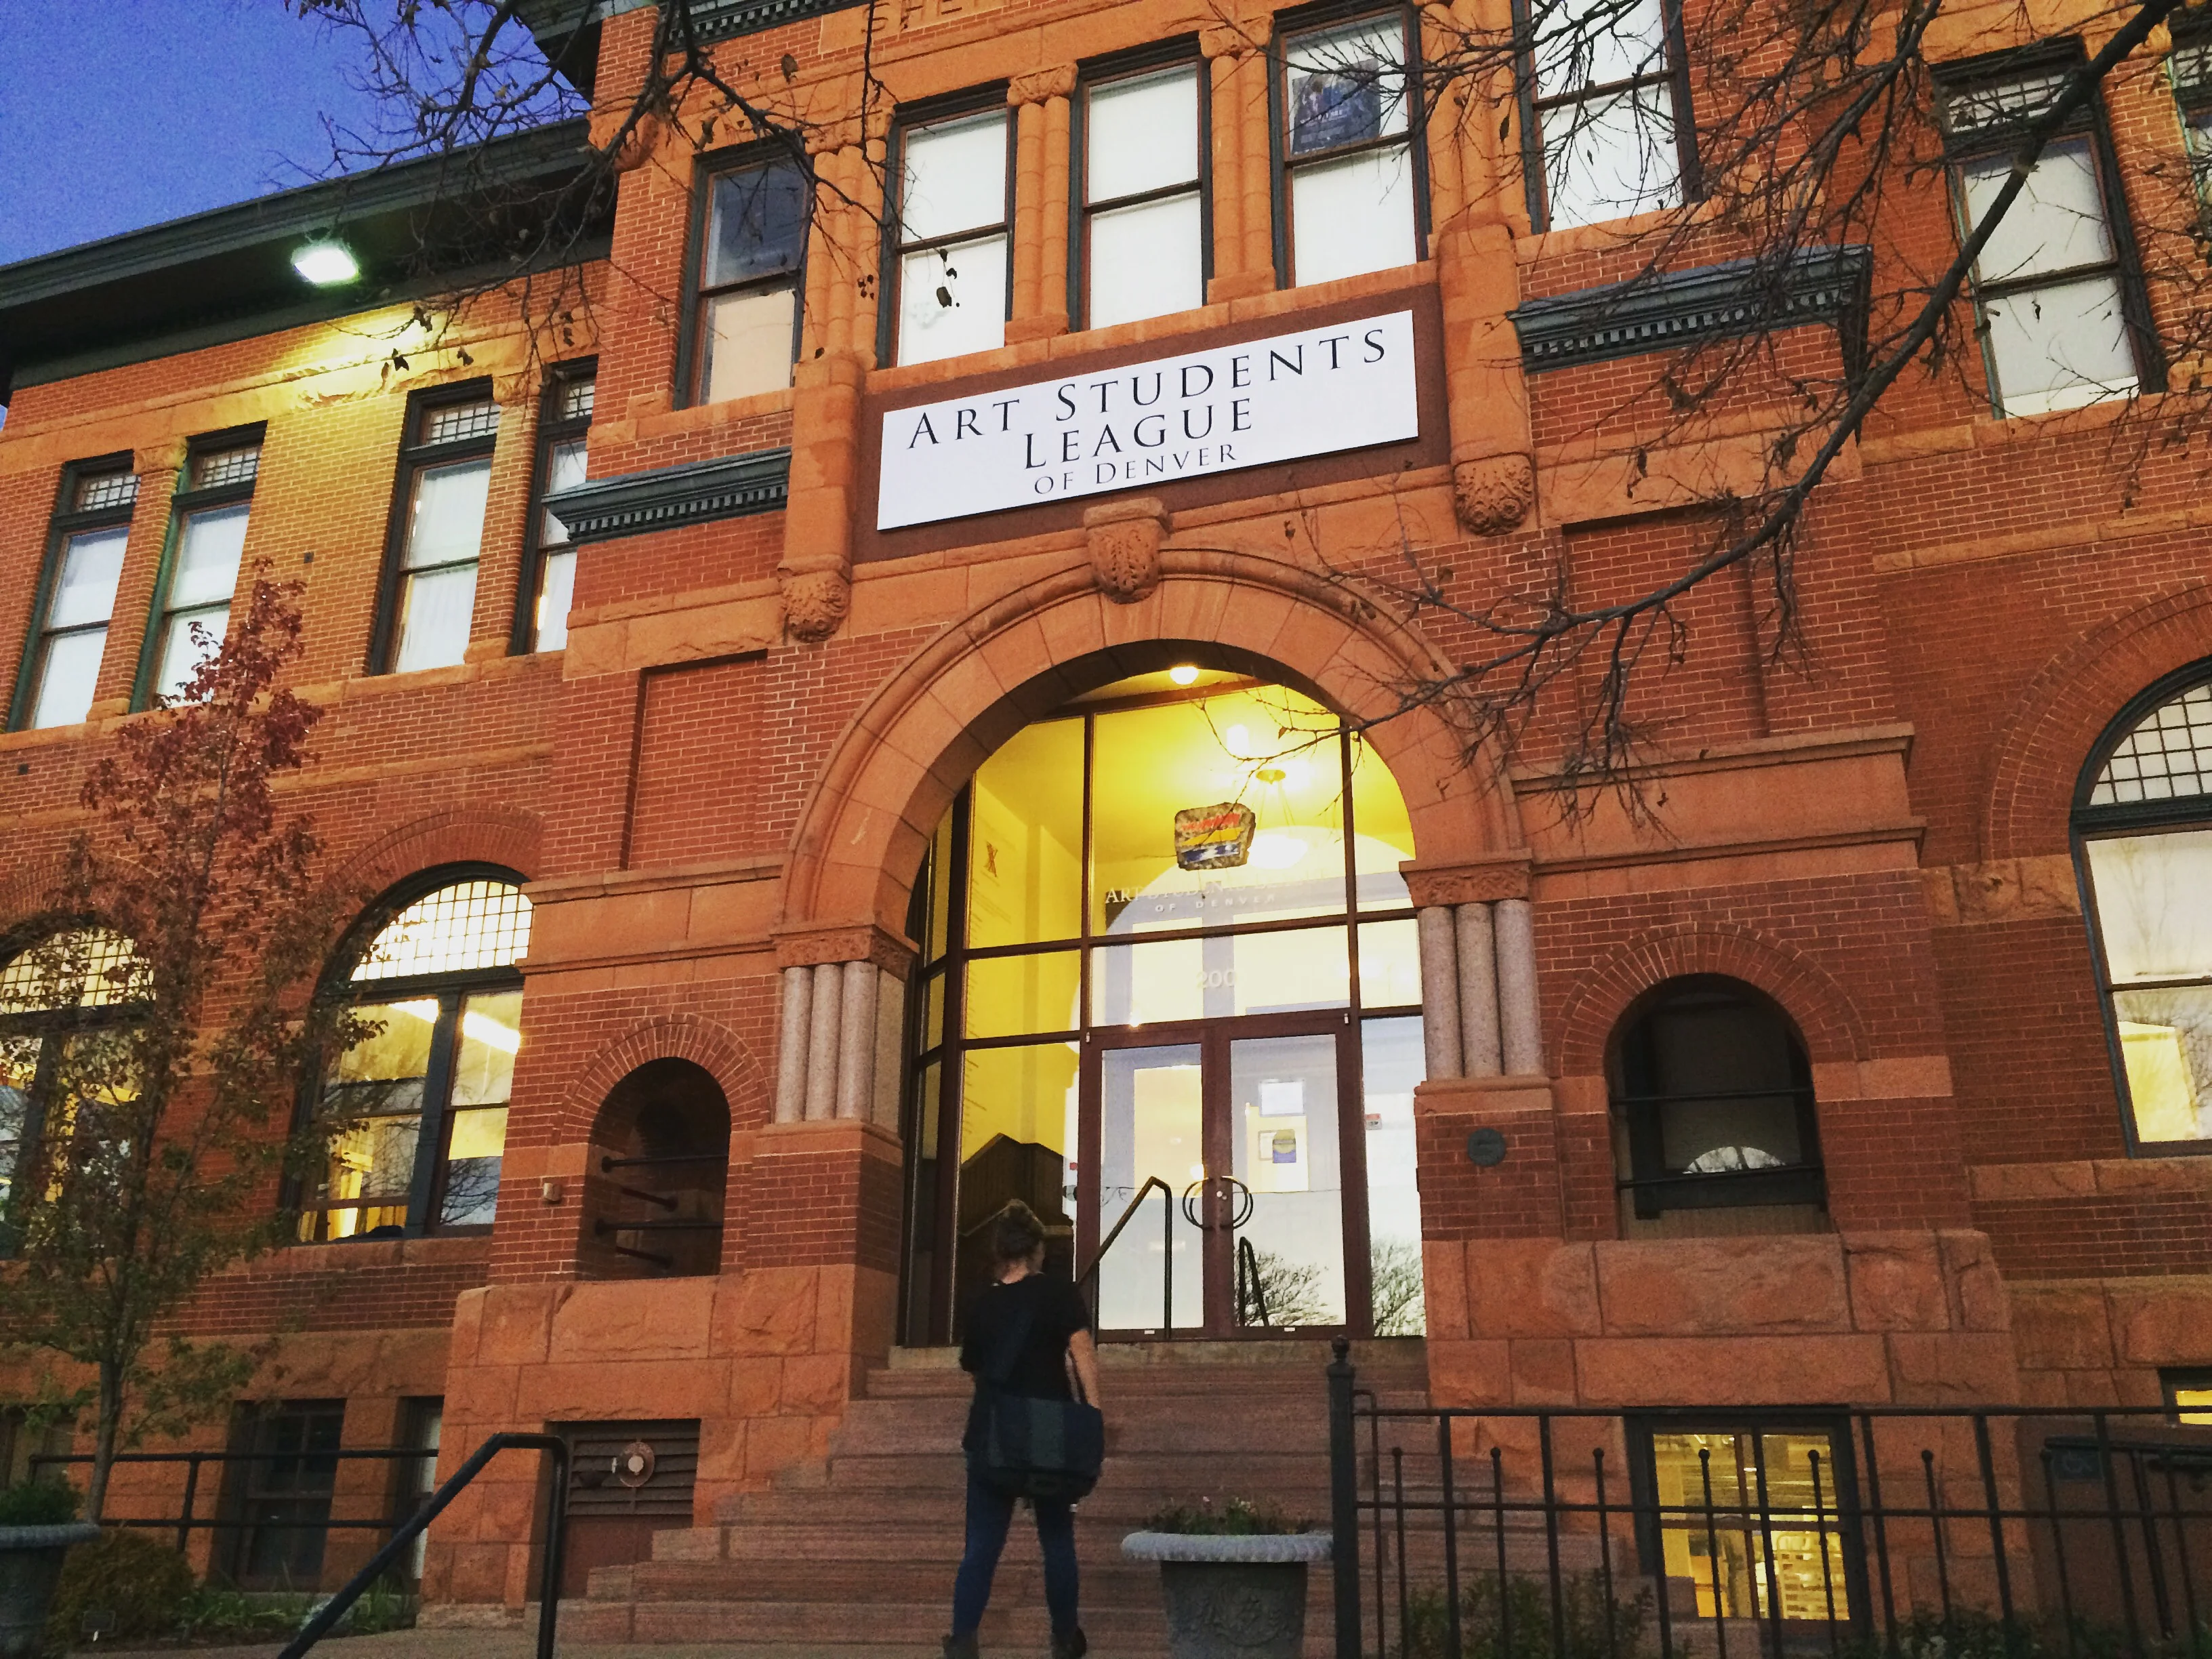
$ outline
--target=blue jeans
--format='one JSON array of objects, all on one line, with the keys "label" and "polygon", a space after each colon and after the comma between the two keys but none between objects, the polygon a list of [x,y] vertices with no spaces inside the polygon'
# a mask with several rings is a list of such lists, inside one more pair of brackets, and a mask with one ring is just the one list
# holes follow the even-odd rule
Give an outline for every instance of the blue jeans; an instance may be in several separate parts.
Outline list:
[{"label": "blue jeans", "polygon": [[[1017,1500],[996,1492],[980,1479],[971,1465],[968,1476],[965,1549],[954,1588],[952,1635],[960,1638],[977,1630],[988,1604],[996,1566],[1006,1539]],[[1066,1502],[1032,1500],[1043,1560],[1044,1583],[1053,1632],[1059,1638],[1071,1637],[1078,1627],[1078,1565],[1074,1544],[1073,1506]]]}]

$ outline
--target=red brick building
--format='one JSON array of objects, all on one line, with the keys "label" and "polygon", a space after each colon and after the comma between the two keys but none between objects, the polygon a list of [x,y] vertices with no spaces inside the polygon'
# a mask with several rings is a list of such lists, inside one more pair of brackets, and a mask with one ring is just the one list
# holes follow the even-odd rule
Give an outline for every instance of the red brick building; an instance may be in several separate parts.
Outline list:
[{"label": "red brick building", "polygon": [[[1638,684],[1650,819],[1607,797],[1568,819],[1543,726],[1510,762],[1465,749],[1449,697],[1401,707],[1476,646],[1464,626],[1362,601],[1342,574],[1413,555],[1468,605],[1565,568],[1579,595],[1632,596],[1703,546],[1698,501],[1759,453],[1760,405],[1661,450],[1626,398],[1738,291],[1727,250],[1621,299],[1618,213],[1564,173],[1497,191],[1523,160],[1486,122],[1420,124],[1390,76],[1347,78],[1316,53],[1402,63],[1413,11],[919,1],[871,9],[785,0],[696,7],[726,75],[800,101],[823,195],[810,220],[789,150],[713,135],[695,109],[649,126],[579,249],[569,320],[534,336],[491,306],[425,329],[399,263],[440,186],[424,167],[283,195],[0,270],[0,612],[1,926],[35,910],[89,761],[190,662],[189,622],[222,616],[242,559],[306,584],[301,690],[327,712],[295,793],[371,904],[330,981],[388,1021],[335,1083],[401,1080],[301,1204],[300,1242],[209,1285],[191,1328],[272,1342],[264,1383],[207,1447],[442,1446],[446,1469],[493,1430],[570,1424],[588,1442],[654,1445],[660,1498],[601,1506],[592,1560],[641,1559],[653,1531],[711,1530],[739,1495],[804,1476],[889,1357],[949,1342],[978,1224],[1012,1195],[1062,1219],[1079,1267],[1152,1177],[1189,1200],[1165,1258],[1139,1222],[1100,1269],[1101,1327],[1141,1342],[1170,1321],[1184,1338],[1348,1332],[1450,1404],[2187,1403],[2212,1377],[2212,617],[2203,513],[2185,454],[2114,466],[2113,416],[2159,395],[2166,373],[2125,331],[2068,343],[2000,325],[1970,385],[1904,384],[1815,494],[1799,565],[1806,661],[1778,665],[1758,594],[1733,571],[1689,599],[1689,650]],[[2146,181],[2179,164],[2193,82],[2129,82],[2049,165],[2085,179],[2105,252],[2060,275],[2133,305],[2124,240],[2166,212]],[[422,1571],[434,1603],[514,1608],[534,1593],[535,1478],[518,1459],[433,1529]],[[317,1572],[276,1490],[221,1498],[267,1523],[198,1539],[203,1560],[256,1583]],[[1830,373],[1863,249],[1797,263],[1790,358]],[[653,9],[611,3],[587,32],[601,112],[624,109],[648,52]],[[1928,54],[2002,102],[2026,71],[1988,64],[2011,25],[1967,13],[1940,24]],[[38,1011],[8,1002],[0,1099],[37,1090]],[[289,260],[334,226],[366,267],[354,287],[307,289]],[[510,177],[560,178],[584,139],[576,125],[504,143]],[[390,1465],[346,1464],[323,1504],[384,1502]],[[866,145],[889,145],[902,191],[882,236]],[[1951,132],[1954,189],[1978,188],[1973,131]],[[864,45],[888,98],[854,118]],[[1954,234],[1939,191],[1904,240]],[[125,1483],[158,1508],[167,1471]]]}]

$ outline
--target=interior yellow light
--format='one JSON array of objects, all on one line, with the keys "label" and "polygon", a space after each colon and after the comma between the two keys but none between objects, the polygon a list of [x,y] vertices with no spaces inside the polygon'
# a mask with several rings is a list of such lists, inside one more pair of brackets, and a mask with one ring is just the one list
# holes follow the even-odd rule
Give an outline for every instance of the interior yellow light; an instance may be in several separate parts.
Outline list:
[{"label": "interior yellow light", "polygon": [[1190,665],[1179,665],[1170,668],[1169,676],[1172,683],[1179,687],[1187,687],[1194,684],[1200,674],[1199,667]]},{"label": "interior yellow light", "polygon": [[466,1035],[476,1041],[508,1054],[517,1054],[521,1041],[519,1030],[503,1024],[475,1009],[464,1013],[461,1027]]},{"label": "interior yellow light", "polygon": [[393,1012],[406,1013],[426,1023],[434,1023],[439,1017],[440,1009],[438,1002],[433,998],[397,1002],[387,1005]]}]

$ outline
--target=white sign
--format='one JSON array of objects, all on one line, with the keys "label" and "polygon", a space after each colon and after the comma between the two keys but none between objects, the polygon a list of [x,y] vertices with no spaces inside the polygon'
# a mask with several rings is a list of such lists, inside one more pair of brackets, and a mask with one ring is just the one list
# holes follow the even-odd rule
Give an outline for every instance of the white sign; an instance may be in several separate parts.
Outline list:
[{"label": "white sign", "polygon": [[877,528],[886,530],[1117,490],[1131,489],[1413,438],[1419,432],[1410,310],[1195,353],[893,410],[884,416]]}]

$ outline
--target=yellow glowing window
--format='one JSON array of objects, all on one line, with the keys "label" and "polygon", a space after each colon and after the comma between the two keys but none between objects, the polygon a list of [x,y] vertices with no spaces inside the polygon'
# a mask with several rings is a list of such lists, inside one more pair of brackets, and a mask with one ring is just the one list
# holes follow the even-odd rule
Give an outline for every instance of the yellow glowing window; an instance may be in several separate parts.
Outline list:
[{"label": "yellow glowing window", "polygon": [[1764,1618],[1775,1614],[1791,1620],[1846,1620],[1850,1617],[1832,1441],[1820,1432],[1745,1433],[1723,1431],[1653,1434],[1653,1469],[1666,1576],[1690,1584],[1699,1617]]},{"label": "yellow glowing window", "polygon": [[0,972],[0,1014],[17,1014],[65,1009],[111,1006],[143,998],[147,993],[145,970],[130,939],[106,929],[86,929],[54,935],[16,956]]}]

